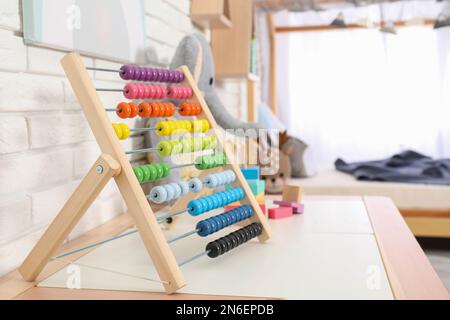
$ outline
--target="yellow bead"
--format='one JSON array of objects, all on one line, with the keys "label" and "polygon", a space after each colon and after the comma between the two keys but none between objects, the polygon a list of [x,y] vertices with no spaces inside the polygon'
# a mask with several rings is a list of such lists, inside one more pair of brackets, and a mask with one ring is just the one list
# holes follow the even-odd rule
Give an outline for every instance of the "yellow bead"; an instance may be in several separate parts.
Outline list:
[{"label": "yellow bead", "polygon": [[122,139],[122,129],[120,125],[121,124],[112,124],[112,125],[117,137],[120,139]]},{"label": "yellow bead", "polygon": [[204,133],[208,131],[209,131],[210,127],[210,125],[208,121],[209,120],[203,119],[201,120],[203,125],[203,131],[201,132],[205,132]]},{"label": "yellow bead", "polygon": [[122,136],[121,140],[124,140],[129,138],[130,134],[130,129],[127,124],[123,123],[121,123],[120,126],[122,130]]},{"label": "yellow bead", "polygon": [[169,121],[161,121],[157,123],[156,128],[156,134],[159,136],[166,136],[170,135],[170,126],[168,122]]},{"label": "yellow bead", "polygon": [[193,120],[192,123],[192,132],[197,133],[202,132],[203,125],[201,120]]},{"label": "yellow bead", "polygon": [[187,132],[191,132],[192,130],[192,122],[188,120],[182,120],[184,121],[185,129]]}]

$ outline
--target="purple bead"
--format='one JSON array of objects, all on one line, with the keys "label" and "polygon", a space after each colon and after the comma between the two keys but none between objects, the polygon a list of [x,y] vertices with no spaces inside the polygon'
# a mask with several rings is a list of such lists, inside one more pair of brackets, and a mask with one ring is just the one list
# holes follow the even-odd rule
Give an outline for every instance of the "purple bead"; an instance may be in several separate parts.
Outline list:
[{"label": "purple bead", "polygon": [[161,81],[165,82],[168,82],[169,80],[169,70],[163,70],[163,80]]},{"label": "purple bead", "polygon": [[120,77],[124,80],[132,80],[134,76],[135,72],[135,68],[133,66],[129,65],[123,65],[120,69],[120,74],[119,72]]},{"label": "purple bead", "polygon": [[158,77],[156,81],[161,82],[163,82],[164,73],[162,69],[158,69],[157,72],[158,70]]},{"label": "purple bead", "polygon": [[174,82],[175,75],[175,71],[173,70],[169,70],[168,73],[169,71],[168,76],[168,82],[172,82],[170,83]]},{"label": "purple bead", "polygon": [[145,68],[145,81],[154,81],[152,80],[153,78],[153,69],[151,68]]},{"label": "purple bead", "polygon": [[150,80],[154,82],[157,81],[158,76],[158,72],[157,69],[152,69],[152,80]]},{"label": "purple bead", "polygon": [[139,70],[140,77],[139,78],[140,81],[146,81],[146,77],[147,71],[146,73],[146,68],[142,67],[140,67]]},{"label": "purple bead", "polygon": [[179,71],[178,70],[179,78],[179,82],[182,82],[184,79],[185,78],[183,73]]}]

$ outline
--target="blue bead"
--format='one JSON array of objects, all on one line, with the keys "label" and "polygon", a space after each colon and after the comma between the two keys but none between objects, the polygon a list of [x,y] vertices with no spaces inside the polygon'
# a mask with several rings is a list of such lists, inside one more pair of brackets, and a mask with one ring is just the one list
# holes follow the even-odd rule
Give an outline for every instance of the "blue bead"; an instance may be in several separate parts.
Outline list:
[{"label": "blue bead", "polygon": [[229,212],[231,213],[230,216],[232,222],[230,223],[233,224],[237,222],[237,215],[236,211],[234,212]]},{"label": "blue bead", "polygon": [[218,226],[215,220],[213,219],[208,219],[211,226],[211,228],[212,232],[210,233],[213,233],[218,231],[218,229],[219,231]]},{"label": "blue bead", "polygon": [[197,232],[199,236],[205,237],[209,235],[211,232],[211,226],[209,222],[205,220],[204,220],[197,222],[196,229],[200,231]]},{"label": "blue bead", "polygon": [[228,221],[224,215],[222,214],[217,217],[221,220],[222,224],[222,228],[224,228],[228,226]]},{"label": "blue bead", "polygon": [[218,231],[219,230],[223,229],[223,223],[221,219],[220,220],[219,216],[217,216],[213,217],[213,218],[218,227]]},{"label": "blue bead", "polygon": [[200,199],[195,199],[197,200],[193,200],[189,201],[188,206],[187,204],[189,214],[196,216],[202,214],[204,211],[202,203],[198,200]]},{"label": "blue bead", "polygon": [[222,193],[220,193],[221,201],[221,207],[225,206],[227,203],[227,198],[226,194]]},{"label": "blue bead", "polygon": [[197,199],[202,205],[203,209],[203,212],[207,212],[210,211],[209,206],[208,197],[206,197]]},{"label": "blue bead", "polygon": [[244,190],[242,188],[238,188],[239,194],[239,199],[243,199],[245,195]]},{"label": "blue bead", "polygon": [[227,198],[226,203],[226,204],[230,204],[230,203],[234,202],[232,195],[232,193],[230,192],[228,192],[225,194]]},{"label": "blue bead", "polygon": [[214,209],[216,209],[220,207],[219,196],[215,195],[212,198]]},{"label": "blue bead", "polygon": [[213,202],[211,198],[212,197],[207,196],[209,197],[205,197],[204,199],[207,204],[205,211],[206,210],[205,212],[210,211],[214,209],[213,206]]}]

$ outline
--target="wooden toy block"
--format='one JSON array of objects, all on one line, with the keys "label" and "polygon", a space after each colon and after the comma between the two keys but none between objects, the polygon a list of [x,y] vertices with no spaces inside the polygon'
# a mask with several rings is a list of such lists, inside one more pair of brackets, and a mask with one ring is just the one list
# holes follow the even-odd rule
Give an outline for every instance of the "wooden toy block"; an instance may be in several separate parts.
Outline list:
[{"label": "wooden toy block", "polygon": [[265,196],[264,194],[260,194],[260,195],[255,196],[256,199],[259,204],[265,204]]},{"label": "wooden toy block", "polygon": [[247,180],[247,182],[254,195],[258,195],[262,193],[264,193],[265,187],[265,181],[263,180]]},{"label": "wooden toy block", "polygon": [[257,166],[253,167],[241,168],[241,172],[242,172],[245,179],[248,180],[259,180],[260,176],[260,168]]},{"label": "wooden toy block", "polygon": [[301,203],[302,199],[302,188],[299,186],[287,185],[283,187],[282,200],[284,201]]},{"label": "wooden toy block", "polygon": [[268,217],[269,215],[269,219],[280,219],[287,218],[293,216],[293,211],[292,207],[279,207],[277,208],[271,208],[270,207]]},{"label": "wooden toy block", "polygon": [[295,202],[283,201],[274,200],[273,203],[278,205],[282,207],[290,207],[293,209],[293,213],[296,214],[302,214],[304,211],[304,204]]}]

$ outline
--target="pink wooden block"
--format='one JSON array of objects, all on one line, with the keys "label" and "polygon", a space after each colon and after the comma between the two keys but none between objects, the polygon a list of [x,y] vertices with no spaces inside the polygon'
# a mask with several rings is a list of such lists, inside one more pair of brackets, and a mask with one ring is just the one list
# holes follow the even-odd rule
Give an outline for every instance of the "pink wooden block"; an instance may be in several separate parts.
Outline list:
[{"label": "pink wooden block", "polygon": [[276,208],[270,208],[269,211],[269,218],[272,219],[280,219],[290,217],[293,215],[293,208],[291,207],[280,207]]},{"label": "pink wooden block", "polygon": [[274,200],[273,203],[276,204],[277,204],[282,207],[290,207],[293,209],[293,213],[298,214],[302,214],[304,211],[304,204],[296,202]]}]

